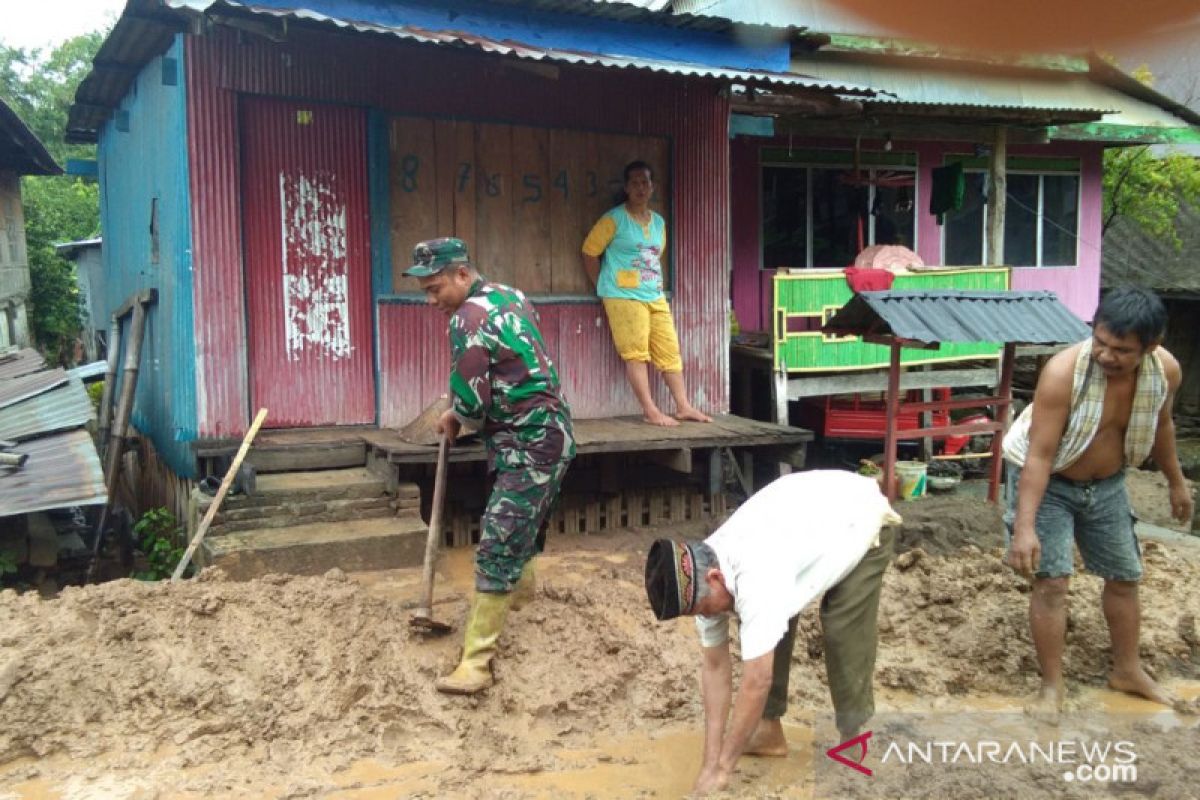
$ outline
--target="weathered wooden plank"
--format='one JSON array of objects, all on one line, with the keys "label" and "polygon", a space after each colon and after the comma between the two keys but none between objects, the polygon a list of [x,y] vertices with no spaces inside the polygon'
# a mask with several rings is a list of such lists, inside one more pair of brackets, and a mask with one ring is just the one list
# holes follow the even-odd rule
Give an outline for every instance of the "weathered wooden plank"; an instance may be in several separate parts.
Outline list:
[{"label": "weathered wooden plank", "polygon": [[435,120],[433,124],[434,128],[434,166],[436,178],[436,225],[440,235],[456,235],[455,216],[455,197],[457,189],[457,169],[459,157],[457,145],[458,126],[470,127],[472,123],[461,123],[451,120]]},{"label": "weathered wooden plank", "polygon": [[514,260],[515,233],[513,229],[512,127],[507,125],[482,124],[477,126],[476,151],[476,235],[479,242],[472,254],[477,264],[490,279],[503,283],[515,283]]},{"label": "weathered wooden plank", "polygon": [[[552,129],[549,134],[549,180],[547,195],[551,227],[551,290],[556,294],[590,294],[592,289],[581,267],[581,246],[588,232],[600,215],[584,202],[587,185],[582,179],[594,167],[588,166],[587,143],[584,133]],[[593,172],[593,192],[595,180]]]},{"label": "weathered wooden plank", "polygon": [[454,235],[464,241],[473,257],[477,254],[477,190],[476,181],[475,144],[477,133],[475,123],[460,122],[455,127],[454,155],[455,166],[453,174],[454,198],[453,210],[454,216]]},{"label": "weathered wooden plank", "polygon": [[[788,399],[793,400],[809,397],[862,392],[881,392],[887,389],[887,372],[878,372],[794,378],[788,380],[787,393]],[[956,388],[977,386],[992,387],[998,382],[995,368],[978,369],[941,370],[928,372],[908,371],[901,374],[901,390],[946,387]]]},{"label": "weathered wooden plank", "polygon": [[546,294],[552,291],[551,217],[548,212],[551,205],[548,179],[549,131],[540,128],[514,127],[512,131],[512,223],[514,234],[512,255],[514,284],[528,294]]},{"label": "weathered wooden plank", "polygon": [[391,182],[391,217],[390,224],[393,260],[393,286],[406,287],[413,282],[403,277],[401,273],[411,265],[410,256],[414,243],[439,236],[437,213],[437,182],[433,124],[431,120],[412,117],[396,117],[392,120],[390,136]]}]

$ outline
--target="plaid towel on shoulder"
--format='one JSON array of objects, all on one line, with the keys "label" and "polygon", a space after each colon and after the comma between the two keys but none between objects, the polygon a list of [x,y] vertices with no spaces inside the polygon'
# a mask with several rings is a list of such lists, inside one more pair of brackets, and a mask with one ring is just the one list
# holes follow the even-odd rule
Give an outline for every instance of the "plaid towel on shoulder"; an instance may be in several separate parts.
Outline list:
[{"label": "plaid towel on shoulder", "polygon": [[[1079,459],[1091,444],[1101,420],[1108,377],[1096,367],[1091,355],[1092,339],[1083,343],[1075,362],[1070,415],[1053,464],[1054,473],[1065,469]],[[1168,393],[1163,365],[1157,352],[1151,352],[1144,357],[1139,369],[1130,418],[1125,437],[1125,464],[1137,468],[1149,457],[1155,438],[1159,413]],[[1014,422],[1004,440],[1004,458],[1017,466],[1023,466],[1027,455],[1033,404],[1029,404]]]}]

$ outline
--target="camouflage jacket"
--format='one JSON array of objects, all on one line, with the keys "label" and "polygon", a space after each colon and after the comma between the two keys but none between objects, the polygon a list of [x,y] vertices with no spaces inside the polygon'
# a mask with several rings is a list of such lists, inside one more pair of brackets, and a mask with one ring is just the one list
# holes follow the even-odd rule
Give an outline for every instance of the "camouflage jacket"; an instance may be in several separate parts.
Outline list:
[{"label": "camouflage jacket", "polygon": [[522,291],[480,279],[472,286],[468,298],[450,319],[451,372],[450,387],[454,412],[467,429],[480,430],[497,465],[517,467],[533,464],[545,464],[574,457],[575,450],[570,409],[562,393],[558,375],[547,353],[535,310]]}]

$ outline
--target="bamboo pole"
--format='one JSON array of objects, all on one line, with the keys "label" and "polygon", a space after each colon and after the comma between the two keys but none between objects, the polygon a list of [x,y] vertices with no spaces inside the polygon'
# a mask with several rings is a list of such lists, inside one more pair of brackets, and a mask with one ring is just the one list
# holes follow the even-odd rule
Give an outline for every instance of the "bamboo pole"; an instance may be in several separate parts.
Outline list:
[{"label": "bamboo pole", "polygon": [[107,450],[108,438],[112,420],[112,400],[115,385],[119,359],[121,335],[121,328],[120,317],[114,315],[111,320],[107,348],[107,362],[98,422],[98,438],[101,448]]},{"label": "bamboo pole", "polygon": [[171,577],[171,582],[178,582],[204,538],[245,457],[249,450],[254,438],[269,412],[266,408],[261,408],[246,434],[221,484],[197,530]]}]

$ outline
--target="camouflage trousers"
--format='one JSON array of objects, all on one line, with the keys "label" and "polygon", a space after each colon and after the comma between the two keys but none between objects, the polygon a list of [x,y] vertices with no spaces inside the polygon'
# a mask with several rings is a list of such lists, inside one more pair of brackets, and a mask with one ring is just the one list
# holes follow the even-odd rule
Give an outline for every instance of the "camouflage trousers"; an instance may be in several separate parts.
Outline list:
[{"label": "camouflage trousers", "polygon": [[557,496],[564,476],[570,463],[569,459],[543,465],[530,465],[519,467],[497,465],[494,484],[482,518],[480,542],[476,554],[476,591],[501,593],[512,591],[525,565],[538,551],[538,533]]}]

